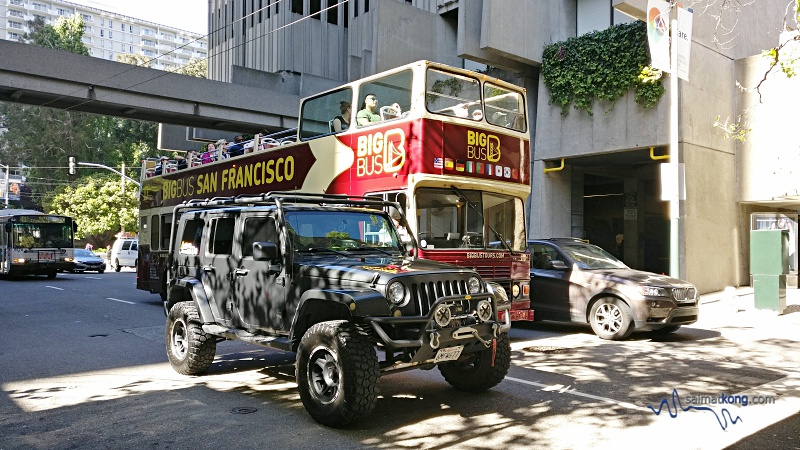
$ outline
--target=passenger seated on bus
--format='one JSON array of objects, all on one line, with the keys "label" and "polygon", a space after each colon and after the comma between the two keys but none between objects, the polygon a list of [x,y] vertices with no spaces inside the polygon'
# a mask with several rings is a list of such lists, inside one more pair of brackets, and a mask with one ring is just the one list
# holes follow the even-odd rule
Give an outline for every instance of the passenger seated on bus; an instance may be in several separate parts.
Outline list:
[{"label": "passenger seated on bus", "polygon": [[181,170],[191,166],[193,162],[197,160],[196,151],[194,150],[188,150],[185,156],[178,155],[175,158],[177,162],[177,170]]},{"label": "passenger seated on bus", "polygon": [[482,110],[478,109],[477,109],[472,112],[472,119],[478,121],[482,120],[483,116]]},{"label": "passenger seated on bus", "polygon": [[337,132],[344,131],[348,129],[350,124],[351,110],[352,110],[350,102],[344,101],[340,101],[340,110],[341,114],[335,117],[332,121],[331,132]]},{"label": "passenger seated on bus", "polygon": [[216,154],[216,146],[212,143],[208,143],[205,151],[200,157],[203,164],[206,164],[214,161]]},{"label": "passenger seated on bus", "polygon": [[229,158],[230,156],[228,152],[228,142],[224,139],[219,139],[215,145],[217,149],[216,159],[220,160]]},{"label": "passenger seated on bus", "polygon": [[453,112],[456,117],[467,118],[469,115],[468,107],[467,105],[462,103],[453,107]]},{"label": "passenger seated on bus", "polygon": [[228,151],[231,157],[238,156],[244,154],[244,147],[243,142],[244,140],[242,135],[236,135],[234,138],[234,143],[228,147]]},{"label": "passenger seated on bus", "polygon": [[159,159],[159,163],[156,165],[154,175],[158,176],[165,172],[166,172],[166,166],[169,160],[170,159],[166,156],[161,156]]},{"label": "passenger seated on bus", "polygon": [[362,105],[362,109],[358,111],[356,118],[358,126],[362,126],[381,121],[380,115],[377,112],[378,99],[375,95],[370,93],[371,94],[367,94]]}]

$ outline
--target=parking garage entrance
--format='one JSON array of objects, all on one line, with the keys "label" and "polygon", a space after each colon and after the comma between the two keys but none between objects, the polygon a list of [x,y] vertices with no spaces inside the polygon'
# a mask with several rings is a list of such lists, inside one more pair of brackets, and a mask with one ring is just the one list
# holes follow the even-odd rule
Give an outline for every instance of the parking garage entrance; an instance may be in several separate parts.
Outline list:
[{"label": "parking garage entrance", "polygon": [[633,268],[658,273],[669,273],[669,203],[660,199],[660,161],[651,161],[648,151],[637,150],[609,155],[573,159],[569,161],[572,166],[572,235],[581,237],[613,254]]}]

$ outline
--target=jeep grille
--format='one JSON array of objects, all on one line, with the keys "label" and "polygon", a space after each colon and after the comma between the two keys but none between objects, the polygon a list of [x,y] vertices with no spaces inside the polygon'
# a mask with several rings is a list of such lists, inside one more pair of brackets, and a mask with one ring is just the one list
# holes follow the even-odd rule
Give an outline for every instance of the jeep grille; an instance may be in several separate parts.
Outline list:
[{"label": "jeep grille", "polygon": [[[459,295],[464,295],[469,294],[467,284],[465,280],[437,280],[433,281],[422,282],[411,285],[411,302],[417,315],[428,315],[432,304],[439,298],[444,296]],[[462,305],[466,311],[469,307],[469,301],[462,301]]]}]

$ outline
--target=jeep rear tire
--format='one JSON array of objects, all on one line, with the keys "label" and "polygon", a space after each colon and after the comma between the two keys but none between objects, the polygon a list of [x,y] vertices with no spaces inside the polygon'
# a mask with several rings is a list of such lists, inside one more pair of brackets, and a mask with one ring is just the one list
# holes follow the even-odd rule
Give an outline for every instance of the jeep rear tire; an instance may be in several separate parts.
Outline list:
[{"label": "jeep rear tire", "polygon": [[506,332],[496,339],[496,349],[490,347],[478,352],[474,352],[463,356],[456,361],[439,364],[439,370],[447,382],[456,389],[469,392],[480,392],[492,388],[503,380],[509,370],[511,357],[510,341]]},{"label": "jeep rear tire", "polygon": [[332,427],[342,427],[370,413],[374,408],[377,400],[379,371],[377,355],[367,332],[347,321],[329,321],[316,324],[305,333],[298,348],[296,363],[296,378],[301,399],[306,409],[313,419],[324,425]]},{"label": "jeep rear tire", "polygon": [[166,335],[166,349],[170,363],[177,372],[186,375],[198,375],[207,371],[214,359],[216,348],[216,341],[213,336],[207,335],[202,329],[196,307],[192,302],[181,302],[176,304],[171,308],[167,318]]}]

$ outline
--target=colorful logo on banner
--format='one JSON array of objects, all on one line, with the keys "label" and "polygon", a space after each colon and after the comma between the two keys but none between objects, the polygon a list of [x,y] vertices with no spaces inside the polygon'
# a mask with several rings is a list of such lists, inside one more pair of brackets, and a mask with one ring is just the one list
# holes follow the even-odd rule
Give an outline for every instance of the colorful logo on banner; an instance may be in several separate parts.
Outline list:
[{"label": "colorful logo on banner", "polygon": [[360,177],[385,173],[396,173],[403,167],[406,158],[405,141],[405,133],[402,129],[396,128],[384,132],[378,132],[358,137],[356,157],[356,175]]},{"label": "colorful logo on banner", "polygon": [[467,134],[465,159],[433,157],[433,167],[461,173],[482,175],[504,179],[511,179],[518,180],[520,176],[519,169],[499,164],[502,155],[500,139],[497,135],[469,130]]},{"label": "colorful logo on banner", "polygon": [[665,72],[670,72],[669,31],[669,16],[670,4],[662,0],[649,0],[647,8],[647,21],[648,41],[652,60],[651,64],[653,68],[661,70]]}]

